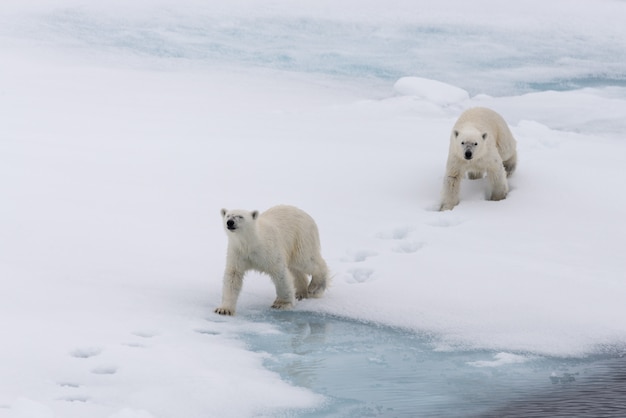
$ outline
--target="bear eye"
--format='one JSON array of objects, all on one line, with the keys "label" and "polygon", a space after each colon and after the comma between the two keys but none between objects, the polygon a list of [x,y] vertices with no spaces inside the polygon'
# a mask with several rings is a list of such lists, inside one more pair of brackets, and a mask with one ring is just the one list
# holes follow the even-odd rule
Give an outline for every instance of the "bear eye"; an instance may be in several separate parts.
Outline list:
[{"label": "bear eye", "polygon": [[474,142],[474,146],[477,146],[479,144],[476,142]]},{"label": "bear eye", "polygon": [[461,145],[465,145],[465,141],[463,141],[462,140]]}]

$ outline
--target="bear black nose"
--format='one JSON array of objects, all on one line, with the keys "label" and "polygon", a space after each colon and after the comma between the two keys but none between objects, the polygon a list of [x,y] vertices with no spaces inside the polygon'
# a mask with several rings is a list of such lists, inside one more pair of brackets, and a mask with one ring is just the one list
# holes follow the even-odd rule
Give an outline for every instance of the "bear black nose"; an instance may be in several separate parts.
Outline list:
[{"label": "bear black nose", "polygon": [[465,155],[465,159],[469,160],[472,159],[472,152],[468,150],[469,151],[466,151],[464,155]]},{"label": "bear black nose", "polygon": [[231,228],[232,227],[234,226],[234,221],[231,219],[229,219],[226,223],[227,227]]}]

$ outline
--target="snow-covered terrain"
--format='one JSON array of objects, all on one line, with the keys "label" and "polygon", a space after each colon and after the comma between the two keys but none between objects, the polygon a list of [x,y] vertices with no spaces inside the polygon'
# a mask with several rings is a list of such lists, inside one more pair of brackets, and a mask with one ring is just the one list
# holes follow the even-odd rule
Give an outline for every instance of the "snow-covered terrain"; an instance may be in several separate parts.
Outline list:
[{"label": "snow-covered terrain", "polygon": [[[278,333],[276,326],[248,320],[250,313],[269,308],[275,293],[269,278],[248,274],[234,319],[212,313],[220,300],[226,241],[219,212],[222,207],[263,210],[280,203],[294,204],[310,213],[318,222],[324,255],[335,277],[325,298],[298,302],[296,310],[326,313],[429,333],[437,350],[472,348],[498,351],[495,362],[521,361],[520,356],[582,356],[598,352],[621,353],[626,347],[625,213],[626,121],[626,3],[618,1],[528,1],[504,6],[498,1],[416,1],[304,1],[295,6],[284,0],[256,2],[151,1],[111,2],[98,6],[79,0],[7,2],[0,5],[0,289],[0,417],[130,418],[274,416],[321,405],[324,396],[285,382],[262,366],[269,353],[252,353],[239,336]],[[451,211],[437,212],[451,125],[463,109],[477,105],[494,108],[505,117],[518,141],[519,164],[506,201],[485,201],[483,181],[463,182],[461,204]]]}]

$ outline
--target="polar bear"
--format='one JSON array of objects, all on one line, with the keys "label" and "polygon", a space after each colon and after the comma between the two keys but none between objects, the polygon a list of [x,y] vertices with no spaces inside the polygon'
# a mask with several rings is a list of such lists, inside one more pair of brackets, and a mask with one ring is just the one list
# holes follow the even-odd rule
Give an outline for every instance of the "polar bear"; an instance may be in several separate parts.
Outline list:
[{"label": "polar bear", "polygon": [[514,172],[517,162],[516,141],[503,118],[493,110],[481,107],[476,107],[467,110],[461,114],[454,126],[450,138],[450,143],[443,188],[442,190],[440,210],[452,210],[459,202],[459,195],[461,179],[466,175],[470,179],[480,179],[486,174],[490,187],[489,200],[499,201],[505,198],[509,190],[507,179]]},{"label": "polar bear", "polygon": [[[225,230],[228,237],[228,245],[226,265],[223,281],[222,303],[214,312],[223,315],[234,315],[237,301],[243,282],[244,274],[249,270],[255,270],[269,275],[274,283],[277,296],[271,308],[282,309],[290,309],[297,299],[322,296],[328,284],[328,268],[320,253],[320,243],[317,225],[311,216],[296,207],[284,205],[280,205],[271,208],[260,214],[256,211],[234,210],[221,209]],[[310,284],[306,275],[311,275]]]}]

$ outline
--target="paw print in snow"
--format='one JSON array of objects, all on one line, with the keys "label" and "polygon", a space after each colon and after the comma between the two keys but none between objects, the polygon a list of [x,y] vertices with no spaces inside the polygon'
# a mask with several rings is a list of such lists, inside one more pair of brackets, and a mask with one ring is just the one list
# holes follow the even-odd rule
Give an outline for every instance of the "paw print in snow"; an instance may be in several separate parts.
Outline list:
[{"label": "paw print in snow", "polygon": [[347,281],[350,283],[364,283],[372,280],[373,276],[374,270],[369,268],[357,268],[349,270],[348,275]]},{"label": "paw print in snow", "polygon": [[349,251],[348,256],[341,259],[341,261],[346,262],[362,262],[366,260],[371,257],[378,255],[376,252],[368,250],[359,250],[355,251]]},{"label": "paw print in snow", "polygon": [[392,231],[381,232],[377,234],[377,237],[381,239],[390,239],[399,240],[406,239],[410,234],[413,230],[413,228],[408,226],[401,226],[403,227],[398,227],[391,230]]},{"label": "paw print in snow", "polygon": [[70,354],[72,357],[85,359],[97,356],[97,355],[101,354],[102,350],[102,348],[98,347],[89,347],[85,348],[80,348],[73,350]]},{"label": "paw print in snow", "polygon": [[406,242],[402,242],[395,247],[393,249],[394,252],[407,254],[416,252],[425,246],[425,243],[421,242],[412,241],[408,241]]}]

